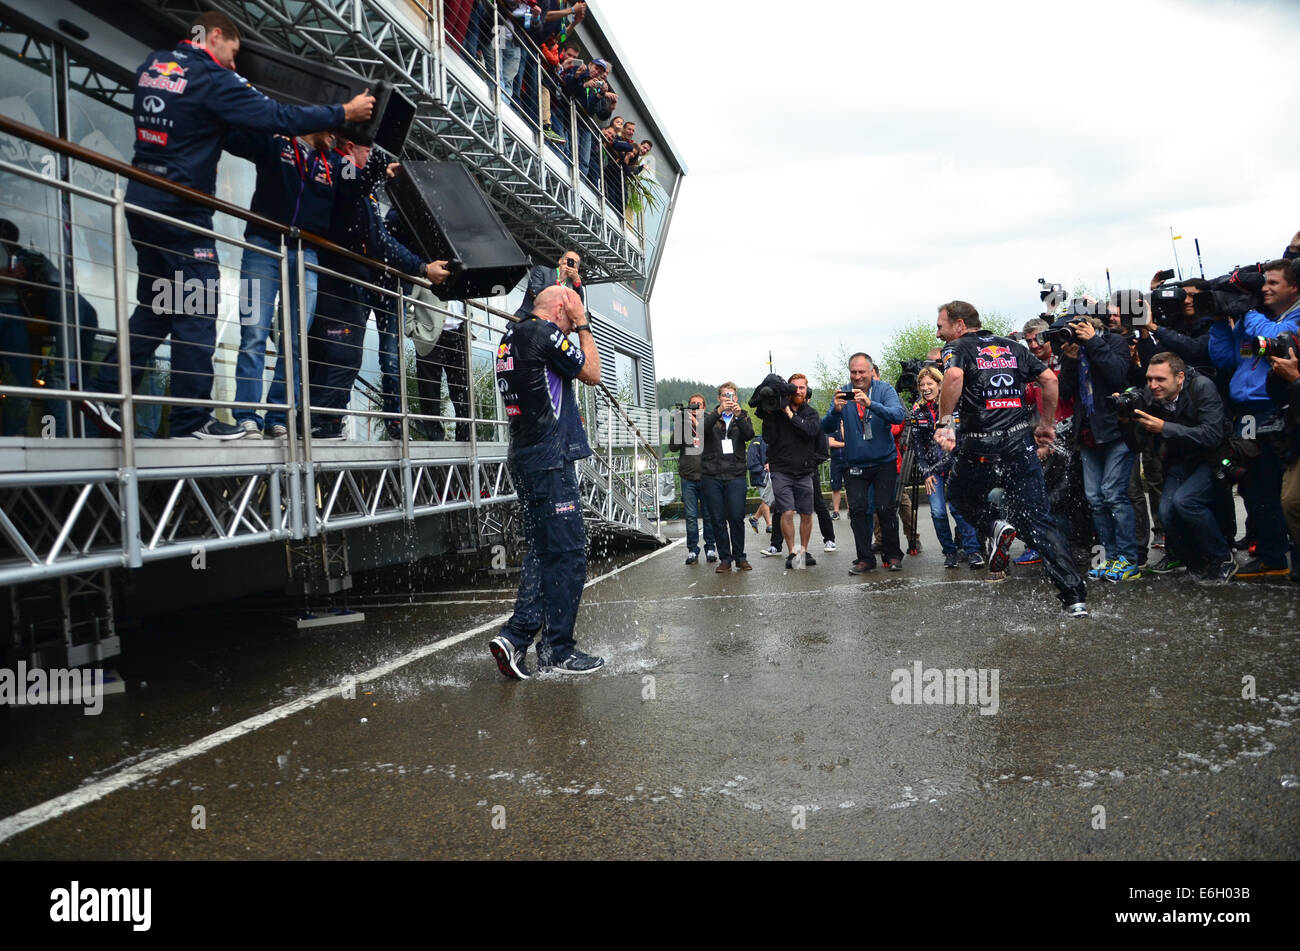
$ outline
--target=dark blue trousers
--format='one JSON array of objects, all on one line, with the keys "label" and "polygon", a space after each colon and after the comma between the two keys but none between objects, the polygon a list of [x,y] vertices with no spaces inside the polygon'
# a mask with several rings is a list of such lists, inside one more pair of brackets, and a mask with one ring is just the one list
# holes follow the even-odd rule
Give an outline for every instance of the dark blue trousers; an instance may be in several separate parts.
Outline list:
[{"label": "dark blue trousers", "polygon": [[501,632],[515,646],[525,650],[541,632],[537,650],[540,666],[562,662],[575,649],[574,626],[584,589],[587,565],[585,552],[586,536],[574,462],[566,463],[562,468],[527,471],[519,468],[512,456],[509,465],[523,515],[523,531],[528,550],[523,559],[519,588],[513,614]]},{"label": "dark blue trousers", "polygon": [[707,510],[712,520],[719,558],[723,561],[735,561],[746,560],[744,525],[746,489],[747,479],[743,476],[727,479],[705,477],[700,481]]},{"label": "dark blue trousers", "polygon": [[1216,499],[1219,492],[1208,462],[1195,465],[1178,464],[1167,466],[1160,504],[1160,515],[1165,528],[1167,550],[1195,571],[1216,567],[1232,558],[1231,551],[1215,517]]},{"label": "dark blue trousers", "polygon": [[[316,314],[309,332],[310,396],[312,405],[319,408],[346,409],[355,380],[362,363],[363,345],[369,309],[368,295],[363,288],[327,274],[320,274]],[[333,424],[342,421],[343,414],[312,412],[312,425]]]},{"label": "dark blue trousers", "polygon": [[1050,578],[1058,589],[1060,599],[1067,605],[1085,600],[1086,587],[1071,557],[1068,543],[1053,520],[1047,500],[1045,482],[1032,439],[1027,430],[1022,438],[1012,438],[996,449],[977,449],[968,443],[959,448],[947,485],[949,502],[984,538],[991,537],[998,510],[988,499],[989,491],[999,487],[1006,493],[1002,506],[1019,536],[1042,555]]},{"label": "dark blue trousers", "polygon": [[[212,394],[214,348],[219,297],[219,269],[214,239],[136,215],[127,215],[128,229],[137,254],[137,306],[129,321],[132,388],[138,385],[150,358],[166,337],[171,337],[170,396],[209,400]],[[211,415],[207,407],[177,405],[171,408],[169,436],[186,436],[207,423]],[[92,392],[111,392],[118,387],[118,350],[114,344],[87,389]]]}]

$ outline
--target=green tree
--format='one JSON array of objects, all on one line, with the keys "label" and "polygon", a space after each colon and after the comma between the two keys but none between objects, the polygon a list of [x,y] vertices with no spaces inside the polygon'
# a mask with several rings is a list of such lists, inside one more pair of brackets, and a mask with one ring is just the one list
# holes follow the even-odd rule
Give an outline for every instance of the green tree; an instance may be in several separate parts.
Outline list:
[{"label": "green tree", "polygon": [[[892,385],[896,384],[901,371],[900,361],[915,359],[925,360],[931,350],[942,347],[943,343],[935,336],[935,321],[917,318],[896,332],[887,342],[879,359],[880,376]],[[1014,329],[1011,319],[997,312],[981,313],[982,327],[998,335],[1006,335]]]}]

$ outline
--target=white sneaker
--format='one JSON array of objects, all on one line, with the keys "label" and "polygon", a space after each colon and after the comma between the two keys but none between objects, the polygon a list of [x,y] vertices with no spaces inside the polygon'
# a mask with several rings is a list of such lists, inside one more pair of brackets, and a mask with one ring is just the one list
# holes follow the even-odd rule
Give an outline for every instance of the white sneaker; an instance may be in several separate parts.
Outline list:
[{"label": "white sneaker", "polygon": [[255,420],[249,419],[244,419],[236,423],[237,427],[243,430],[244,438],[255,439],[261,439],[263,435],[261,429]]},{"label": "white sneaker", "polygon": [[761,553],[764,557],[776,557],[780,556],[781,552],[779,549],[770,546],[762,550]]},{"label": "white sneaker", "polygon": [[832,552],[836,551],[836,542],[833,540],[827,540],[824,545],[824,551],[828,552]]}]

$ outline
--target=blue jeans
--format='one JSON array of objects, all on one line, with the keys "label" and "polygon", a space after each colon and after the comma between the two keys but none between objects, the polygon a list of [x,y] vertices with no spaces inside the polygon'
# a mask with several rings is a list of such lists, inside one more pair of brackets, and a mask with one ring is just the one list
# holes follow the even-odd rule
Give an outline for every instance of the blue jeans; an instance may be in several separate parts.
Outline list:
[{"label": "blue jeans", "polygon": [[[276,257],[245,249],[241,269],[241,280],[254,306],[254,312],[241,316],[241,344],[236,366],[235,400],[243,402],[262,402],[267,339],[278,317],[277,298],[280,291],[280,264]],[[305,276],[306,307],[300,310],[298,301],[297,268],[297,251],[290,249],[289,254],[289,294],[293,340],[285,340],[282,333],[274,367],[272,383],[265,401],[283,404],[286,400],[286,362],[291,364],[296,406],[300,395],[298,366],[292,355],[296,352],[300,318],[310,328],[316,305],[318,274],[308,269]],[[286,425],[286,411],[272,409],[266,413],[266,425]],[[249,243],[268,250],[278,251],[278,242],[259,236],[248,236]],[[255,409],[238,408],[232,411],[236,421],[252,420],[260,422]],[[317,263],[317,250],[313,247],[303,247],[303,261],[313,265]]]},{"label": "blue jeans", "polygon": [[1208,462],[1194,465],[1180,464],[1169,466],[1166,471],[1160,506],[1160,515],[1165,528],[1167,550],[1190,567],[1197,570],[1222,564],[1233,557],[1214,514],[1216,487]]},{"label": "blue jeans", "polygon": [[746,479],[743,475],[731,479],[707,478],[701,480],[705,499],[713,519],[713,530],[718,544],[717,549],[720,559],[727,562],[746,560],[744,526]]},{"label": "blue jeans", "polygon": [[522,49],[511,39],[509,45],[504,48],[499,49],[500,61],[500,83],[503,94],[508,98],[512,92],[515,78],[518,72],[522,56]]},{"label": "blue jeans", "polygon": [[716,549],[714,527],[710,514],[710,510],[704,497],[701,480],[680,479],[687,536],[687,547],[692,552],[699,554],[699,527],[696,519],[702,519],[704,540],[706,549]]},{"label": "blue jeans", "polygon": [[1081,447],[1085,493],[1104,552],[1104,559],[1111,560],[1123,557],[1133,564],[1138,562],[1135,514],[1127,491],[1136,456],[1121,439],[1108,443],[1091,448]]},{"label": "blue jeans", "polygon": [[946,499],[946,477],[936,477],[935,491],[929,496],[929,506],[932,520],[937,537],[945,554],[955,554],[959,546],[954,542],[947,516],[950,511],[956,523],[960,547],[967,552],[979,552],[981,549],[976,531],[956,510],[948,505]]}]

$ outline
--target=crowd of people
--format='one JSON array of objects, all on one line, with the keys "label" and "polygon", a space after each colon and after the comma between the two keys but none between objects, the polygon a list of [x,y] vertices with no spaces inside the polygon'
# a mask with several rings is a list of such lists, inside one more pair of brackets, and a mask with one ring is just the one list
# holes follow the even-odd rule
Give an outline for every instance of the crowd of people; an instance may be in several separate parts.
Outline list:
[{"label": "crowd of people", "polygon": [[499,80],[501,91],[525,116],[536,117],[546,141],[559,153],[570,159],[570,104],[599,131],[598,137],[581,118],[576,124],[578,170],[593,188],[598,188],[604,171],[604,187],[609,203],[621,211],[631,184],[645,172],[653,145],[649,139],[637,140],[635,123],[616,114],[619,98],[610,81],[610,64],[600,56],[586,59],[575,29],[587,18],[587,5],[580,0],[569,5],[552,0],[496,0],[495,9],[492,0],[446,0],[446,36],[470,59],[490,72],[497,66],[492,59],[494,49],[499,57]]},{"label": "crowd of people", "polygon": [[[1125,583],[1150,575],[1185,574],[1203,583],[1285,575],[1300,583],[1300,381],[1296,337],[1300,332],[1300,232],[1279,258],[1252,267],[1253,280],[1153,279],[1149,292],[1119,291],[1109,301],[1073,300],[1033,318],[1008,338],[983,330],[976,308],[959,300],[940,306],[935,335],[944,343],[929,352],[908,385],[914,399],[904,402],[865,352],[850,357],[848,383],[828,396],[824,415],[812,410],[805,375],[767,377],[749,401],[762,430],[737,401],[735,384],[723,383],[712,406],[697,392],[675,420],[670,448],[678,452],[690,566],[700,562],[698,519],[704,521],[704,556],[720,572],[752,570],[745,551],[745,474],[760,497],[748,524],[755,534],[764,520],[775,532],[763,555],[785,554],[787,569],[817,565],[809,549],[813,513],[818,514],[825,551],[835,551],[834,530],[844,492],[853,539],[852,575],[876,571],[878,553],[886,570],[903,570],[900,515],[909,557],[922,553],[904,481],[926,496],[946,569],[965,563],[999,581],[1014,567],[1044,565],[1070,615],[1084,616],[1087,581]],[[828,461],[834,510],[826,512],[819,467]],[[1244,500],[1245,526],[1238,532],[1233,486]],[[1028,547],[1013,563],[1008,548],[1018,536]],[[908,448],[915,459],[915,473],[901,471]],[[1231,297],[1216,292],[1221,285],[1236,286]]]}]

